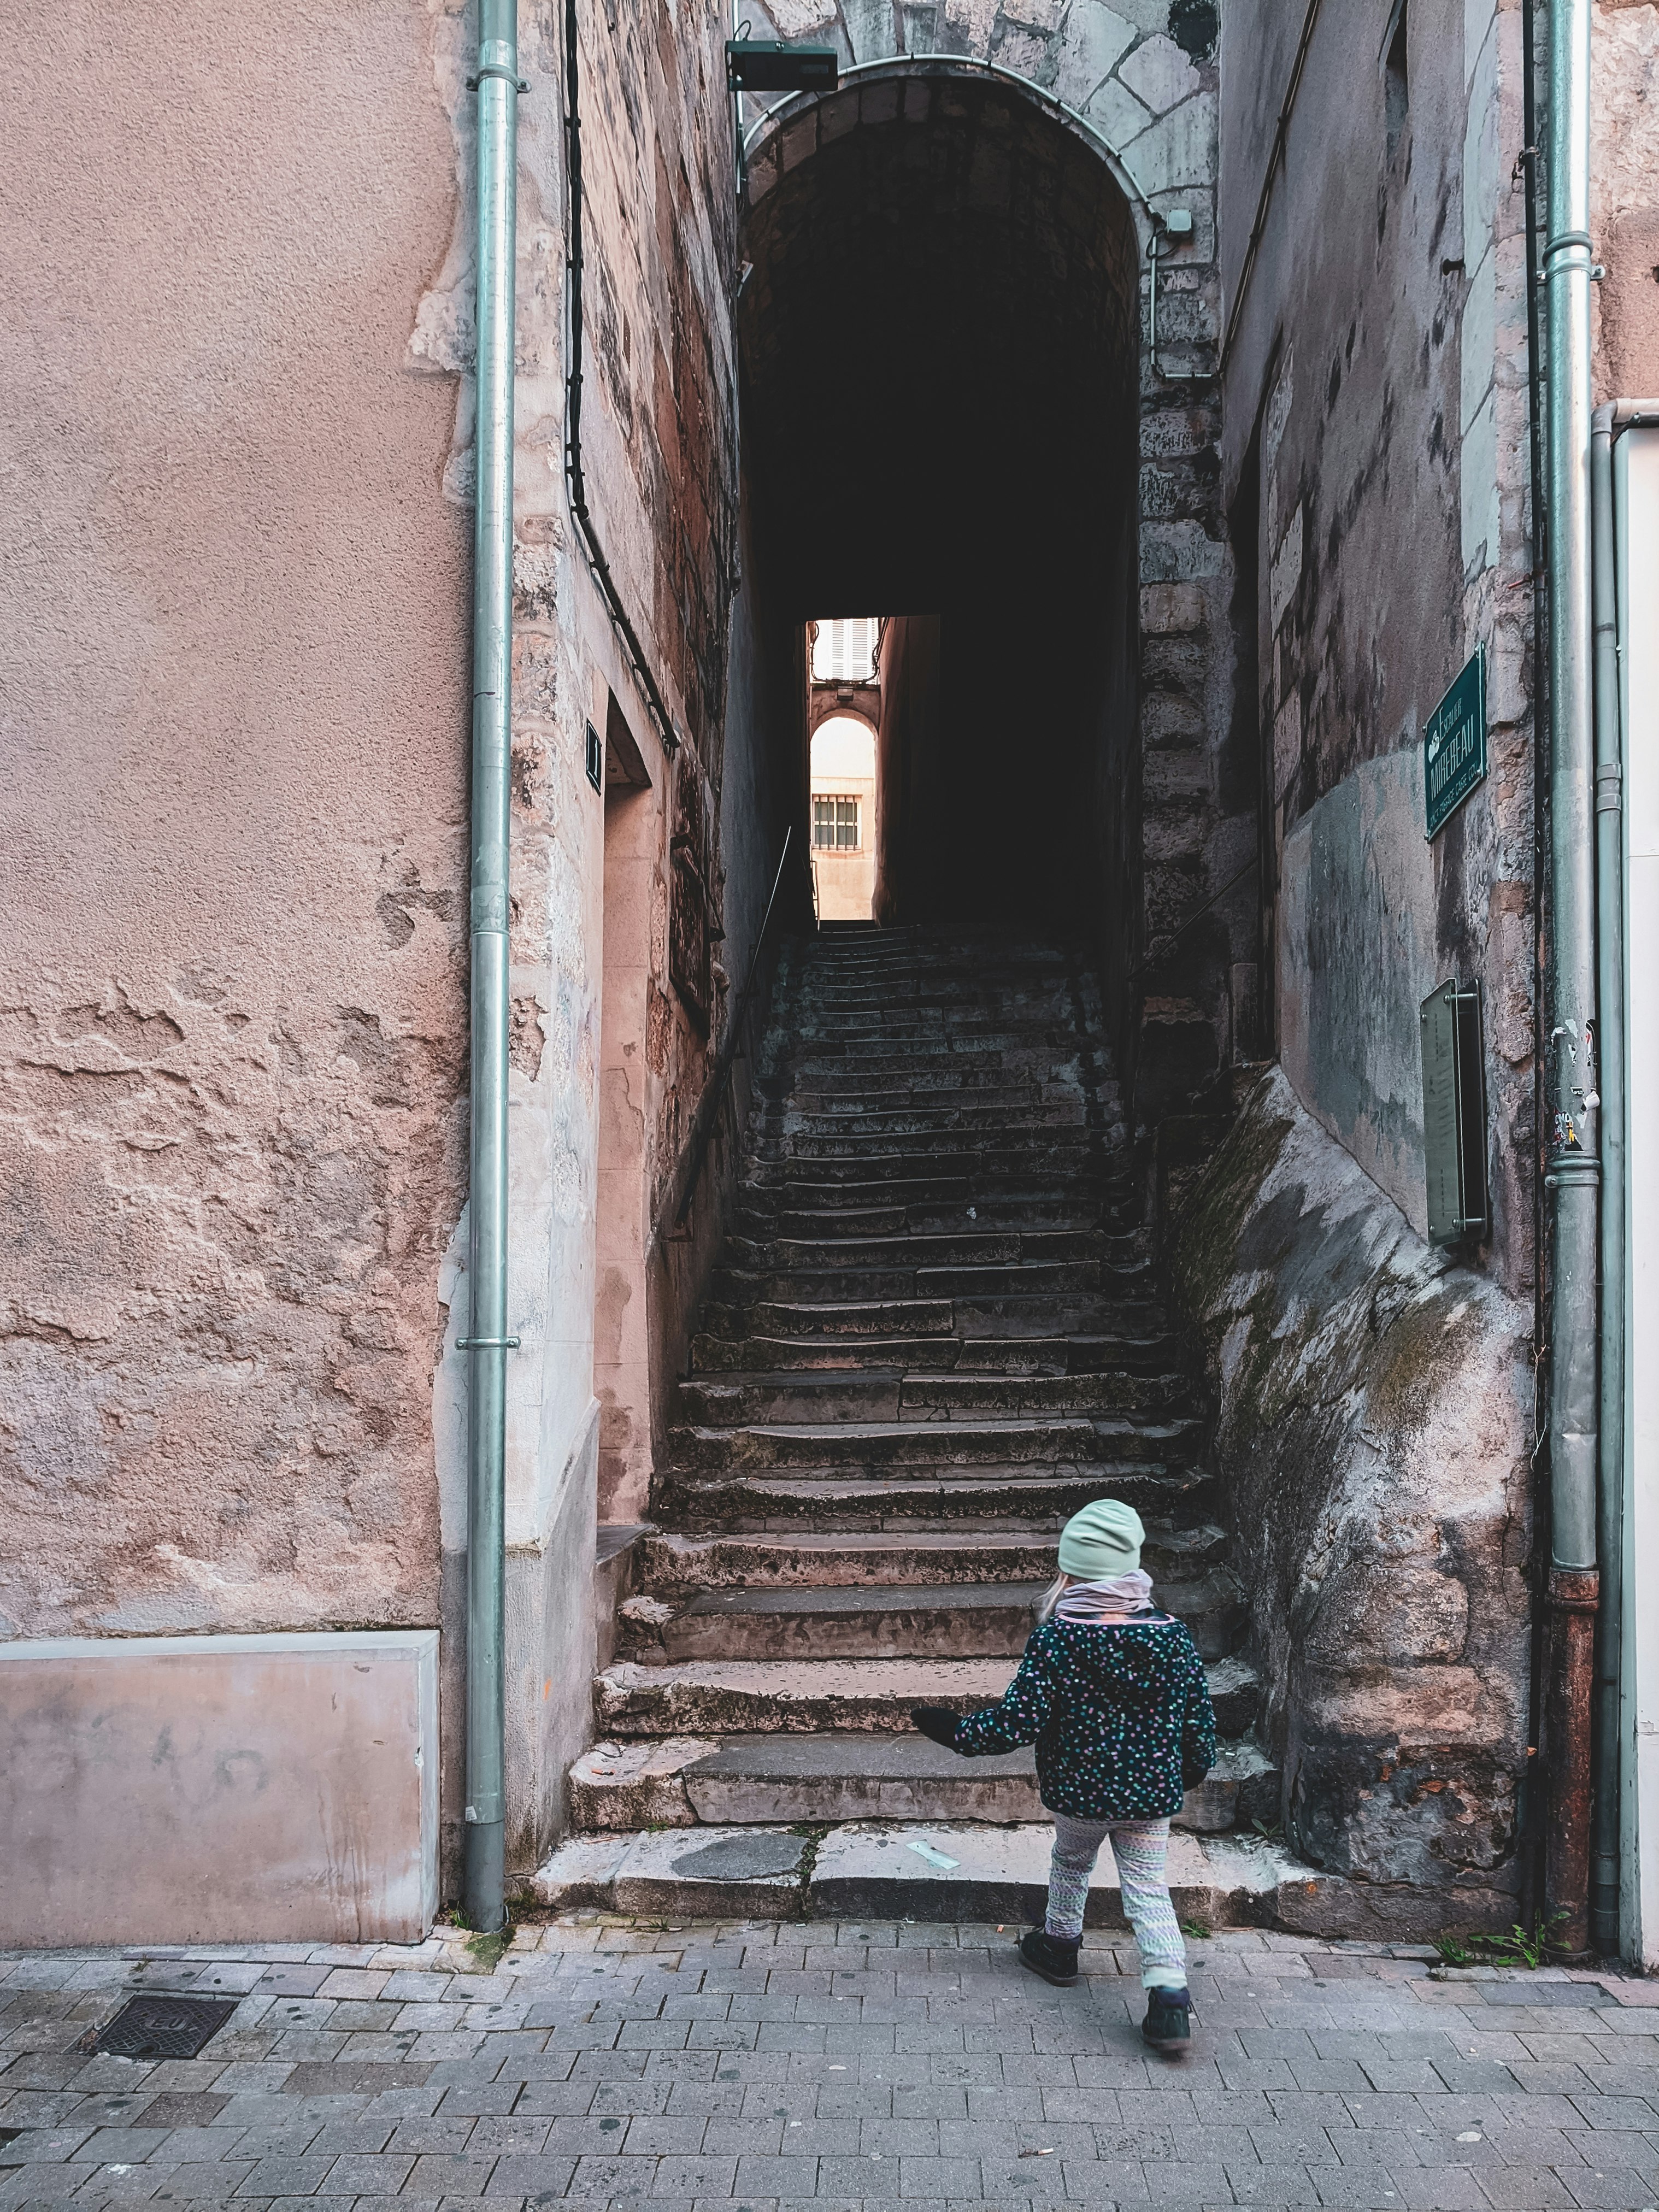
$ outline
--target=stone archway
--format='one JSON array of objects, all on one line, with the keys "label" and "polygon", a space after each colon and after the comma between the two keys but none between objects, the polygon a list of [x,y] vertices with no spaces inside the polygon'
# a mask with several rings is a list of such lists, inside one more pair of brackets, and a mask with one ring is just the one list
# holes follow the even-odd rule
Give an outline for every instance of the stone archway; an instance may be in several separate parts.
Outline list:
[{"label": "stone archway", "polygon": [[[1130,525],[1115,578],[1065,607],[1066,635],[1123,620],[1108,695],[1087,702],[1102,738],[1093,806],[1109,798],[1116,820],[1087,852],[1064,849],[1078,809],[1056,807],[1056,880],[1092,879],[1100,891],[1090,922],[1116,979],[1112,1021],[1126,1069],[1145,1064],[1149,1109],[1192,1088],[1229,1048],[1233,968],[1223,922],[1185,932],[1169,954],[1166,937],[1222,884],[1254,841],[1253,787],[1235,819],[1227,764],[1228,592],[1215,466],[1212,73],[1156,31],[1078,44],[1062,27],[1045,47],[1048,82],[1007,65],[1006,41],[946,55],[861,54],[836,95],[787,101],[751,134],[745,222],[744,351],[765,418],[763,352],[779,311],[777,236],[797,211],[811,167],[859,165],[854,141],[905,149],[876,159],[912,181],[955,161],[963,198],[983,206],[1018,196],[1035,163],[1079,241],[1117,254],[1111,283],[1129,321],[1110,344],[1112,406],[1139,422],[1139,488],[1122,491]],[[1146,347],[1150,251],[1160,219],[1179,205],[1193,217],[1193,245],[1160,274],[1158,360]],[[823,279],[843,308],[855,295],[856,265],[844,254]],[[952,428],[932,397],[911,416],[919,433]],[[899,627],[890,647],[896,667],[928,648]],[[1066,523],[1085,559],[1093,540],[1080,507]],[[915,194],[907,182],[886,219],[914,220]],[[1076,348],[1067,362],[1068,390],[1089,376]],[[1133,94],[1136,82],[1158,100],[1177,94],[1158,115]],[[1048,658],[1066,642],[1047,636],[1033,650]],[[904,802],[895,787],[890,820],[902,821]],[[1073,457],[1050,452],[1048,465],[1067,469]],[[1109,136],[1115,118],[1126,136],[1121,150]],[[969,465],[985,464],[988,436]],[[897,613],[893,599],[863,595]],[[1054,786],[1051,763],[1034,771]]]}]

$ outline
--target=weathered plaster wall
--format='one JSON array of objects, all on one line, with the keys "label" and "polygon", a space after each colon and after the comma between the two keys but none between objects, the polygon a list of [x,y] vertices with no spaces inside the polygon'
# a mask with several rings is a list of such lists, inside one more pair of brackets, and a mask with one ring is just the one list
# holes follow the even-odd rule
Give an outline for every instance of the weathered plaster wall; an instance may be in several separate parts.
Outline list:
[{"label": "weathered plaster wall", "polygon": [[4,55],[13,174],[0,258],[7,298],[0,459],[9,520],[0,605],[0,743],[4,748],[0,1105],[6,1227],[0,1253],[0,1634],[37,1636],[437,1624],[439,1551],[429,1382],[441,1327],[437,1273],[464,1196],[466,517],[439,496],[453,398],[405,362],[410,316],[454,219],[454,164],[420,6],[302,0],[277,16],[192,4],[125,14],[71,3],[10,28]]},{"label": "weathered plaster wall", "polygon": [[1347,1152],[1305,1112],[1285,1074],[1260,1078],[1229,1135],[1178,1211],[1172,1256],[1177,1291],[1201,1339],[1219,1410],[1212,1449],[1226,1475],[1236,1565],[1249,1601],[1253,1651],[1267,1689],[1264,1734],[1283,1771],[1282,1815],[1291,1846],[1345,1886],[1316,1889],[1307,1902],[1308,1923],[1416,1936],[1462,1927],[1508,1927],[1516,1917],[1515,1795],[1526,1760],[1532,1316],[1491,1278],[1428,1248]]},{"label": "weathered plaster wall", "polygon": [[[9,42],[19,177],[6,239],[9,560],[0,586],[9,869],[0,1053],[7,1211],[0,1622],[14,1636],[441,1624],[447,1841],[457,1835],[465,1564],[466,796],[472,454],[471,20],[460,4],[300,5],[276,24],[179,3],[137,27],[75,6]],[[585,777],[585,725],[616,691],[650,769],[648,866],[665,886],[689,777],[703,794],[703,921],[744,958],[779,833],[754,680],[727,721],[738,505],[729,315],[734,199],[717,12],[682,21],[654,8],[588,21],[589,498],[684,742],[670,767],[573,539],[563,493],[565,180],[556,15],[524,13],[520,119],[510,1268],[507,1509],[510,1852],[525,1867],[562,1820],[563,1770],[589,1732],[592,1554],[600,1444],[593,1335],[606,880],[605,803]],[[719,975],[706,1038],[672,989],[661,902],[647,925],[647,1194],[660,1199],[720,1028]],[[669,1264],[668,1330],[719,1224],[705,1204],[694,1244]]]},{"label": "weathered plaster wall", "polygon": [[[653,1235],[722,1027],[725,988],[758,922],[755,882],[772,813],[764,749],[774,733],[727,684],[739,553],[731,325],[734,194],[718,16],[651,9],[580,12],[586,306],[583,453],[588,501],[622,596],[672,717],[678,750],[665,748],[594,582],[567,505],[563,460],[569,337],[563,317],[568,214],[561,14],[521,15],[520,118],[514,756],[512,1326],[524,1340],[508,1370],[510,1865],[528,1867],[563,1821],[564,1771],[591,1731],[592,1561],[595,1512],[623,1519],[642,1511],[653,1450],[694,1290],[717,1237],[723,1157],[717,1157],[690,1243],[667,1252]],[[450,114],[459,191],[449,251],[415,316],[410,357],[459,384],[444,489],[465,508],[472,483],[470,19],[458,0],[434,16],[432,67]],[[439,1389],[453,1413],[441,1465],[452,1655],[465,1567],[464,1375],[453,1340],[465,1333],[465,1245],[452,1249],[449,1346]],[[678,852],[694,864],[696,928],[713,940],[708,1003],[697,1011],[675,985],[672,946],[685,894]],[[586,726],[606,732],[614,696],[647,781],[602,798],[585,775]],[[761,826],[723,845],[733,814]]]},{"label": "weathered plaster wall", "polygon": [[1592,219],[1596,255],[1607,273],[1593,295],[1597,322],[1596,397],[1600,399],[1652,397],[1659,389],[1659,6],[1652,0],[1601,0],[1595,11],[1593,53]]},{"label": "weathered plaster wall", "polygon": [[[1516,1291],[1531,1281],[1532,988],[1530,724],[1524,665],[1528,621],[1522,210],[1510,171],[1520,139],[1518,10],[1419,3],[1408,12],[1407,105],[1390,124],[1389,86],[1371,26],[1321,17],[1228,372],[1227,463],[1259,535],[1235,555],[1257,578],[1257,733],[1276,876],[1278,1046],[1300,1098],[1420,1228],[1425,1225],[1417,1004],[1434,983],[1453,974],[1486,984],[1495,1218],[1490,1262]],[[1421,738],[1437,697],[1478,643],[1488,652],[1490,777],[1430,847],[1422,842]],[[1245,176],[1268,100],[1243,31],[1225,46],[1228,137]],[[1242,228],[1255,212],[1243,194],[1228,203]]]}]

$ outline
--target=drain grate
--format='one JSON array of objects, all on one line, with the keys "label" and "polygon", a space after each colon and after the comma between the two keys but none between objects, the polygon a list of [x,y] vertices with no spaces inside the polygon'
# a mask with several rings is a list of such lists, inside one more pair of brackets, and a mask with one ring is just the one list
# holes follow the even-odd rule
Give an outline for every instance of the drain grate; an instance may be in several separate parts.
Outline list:
[{"label": "drain grate", "polygon": [[133,2059],[194,2058],[229,2019],[240,2000],[161,1992],[136,1995],[95,2034],[92,2046],[97,2052]]}]

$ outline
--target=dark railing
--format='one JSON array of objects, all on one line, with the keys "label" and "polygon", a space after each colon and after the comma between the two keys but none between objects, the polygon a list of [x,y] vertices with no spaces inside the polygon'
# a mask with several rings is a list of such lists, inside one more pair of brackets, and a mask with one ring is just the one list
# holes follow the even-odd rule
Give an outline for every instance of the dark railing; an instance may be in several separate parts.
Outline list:
[{"label": "dark railing", "polygon": [[691,1132],[656,1232],[659,1241],[683,1241],[689,1234],[686,1224],[735,1063],[742,1053],[744,1032],[793,836],[793,825],[786,834],[770,896],[751,951],[747,975],[739,993],[712,1073],[696,1110]]}]

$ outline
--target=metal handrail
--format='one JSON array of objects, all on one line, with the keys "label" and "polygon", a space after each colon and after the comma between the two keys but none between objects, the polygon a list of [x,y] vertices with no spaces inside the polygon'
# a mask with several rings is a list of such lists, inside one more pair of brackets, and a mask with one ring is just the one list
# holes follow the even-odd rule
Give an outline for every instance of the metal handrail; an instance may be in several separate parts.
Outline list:
[{"label": "metal handrail", "polygon": [[681,1239],[713,1137],[714,1126],[739,1050],[763,951],[781,884],[793,836],[793,824],[786,832],[770,895],[750,955],[749,969],[713,1072],[696,1109],[681,1170],[671,1193],[671,1201],[656,1224],[656,1241]]}]

